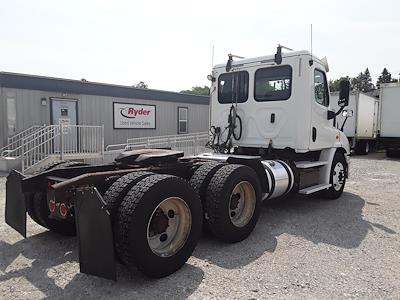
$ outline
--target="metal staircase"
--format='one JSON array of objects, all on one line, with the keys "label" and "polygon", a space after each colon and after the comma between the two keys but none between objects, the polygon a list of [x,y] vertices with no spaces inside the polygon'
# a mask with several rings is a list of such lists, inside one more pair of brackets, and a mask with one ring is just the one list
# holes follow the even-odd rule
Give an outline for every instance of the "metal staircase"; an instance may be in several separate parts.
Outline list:
[{"label": "metal staircase", "polygon": [[102,158],[104,151],[104,126],[74,125],[61,125],[33,126],[21,132],[9,139],[9,144],[0,150],[0,166],[2,171],[7,171],[11,169],[19,169],[25,174],[31,173],[38,169],[45,164],[50,163],[55,160],[68,160],[77,159],[82,160],[92,158]]}]

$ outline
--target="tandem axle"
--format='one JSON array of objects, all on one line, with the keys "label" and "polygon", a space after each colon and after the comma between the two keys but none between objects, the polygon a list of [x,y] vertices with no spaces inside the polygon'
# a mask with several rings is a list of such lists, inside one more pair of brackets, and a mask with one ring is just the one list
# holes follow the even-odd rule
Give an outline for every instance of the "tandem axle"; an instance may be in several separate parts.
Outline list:
[{"label": "tandem axle", "polygon": [[[12,171],[7,179],[6,212],[6,222],[26,238],[26,212],[39,224],[55,232],[66,235],[77,235],[79,243],[79,259],[81,272],[116,280],[115,256],[129,268],[138,268],[145,274],[152,277],[166,276],[180,268],[190,256],[200,236],[203,221],[213,235],[226,242],[235,242],[243,240],[251,233],[258,219],[261,201],[279,197],[298,191],[309,189],[312,180],[307,183],[301,178],[306,162],[265,159],[259,156],[224,154],[205,154],[195,157],[184,158],[182,152],[167,150],[147,149],[126,152],[111,165],[89,166],[74,162],[60,162],[31,177],[25,177],[17,171]],[[307,174],[314,173],[316,181],[325,164],[318,161],[310,162]],[[341,192],[345,181],[346,171],[344,167],[339,183]],[[319,188],[329,194],[332,183]]]}]

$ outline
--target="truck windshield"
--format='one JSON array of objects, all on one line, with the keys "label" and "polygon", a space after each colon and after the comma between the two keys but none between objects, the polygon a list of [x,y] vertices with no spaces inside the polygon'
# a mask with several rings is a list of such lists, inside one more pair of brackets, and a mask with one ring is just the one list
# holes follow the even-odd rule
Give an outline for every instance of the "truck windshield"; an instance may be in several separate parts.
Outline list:
[{"label": "truck windshield", "polygon": [[290,98],[291,94],[292,68],[286,65],[286,66],[271,67],[258,69],[255,74],[255,84],[254,97],[256,101],[271,101],[286,100]]},{"label": "truck windshield", "polygon": [[218,99],[219,103],[242,103],[247,101],[248,97],[249,75],[247,71],[238,71],[240,72],[225,73],[220,75],[218,81]]}]

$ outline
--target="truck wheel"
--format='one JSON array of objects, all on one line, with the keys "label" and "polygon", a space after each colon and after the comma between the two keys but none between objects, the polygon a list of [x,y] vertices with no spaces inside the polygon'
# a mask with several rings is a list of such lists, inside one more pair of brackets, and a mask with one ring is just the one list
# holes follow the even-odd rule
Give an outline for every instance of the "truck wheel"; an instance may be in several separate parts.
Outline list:
[{"label": "truck wheel", "polygon": [[342,194],[345,186],[346,180],[346,172],[347,164],[344,156],[342,153],[336,152],[332,163],[330,175],[330,182],[332,186],[321,194],[326,198],[333,200],[339,198]]},{"label": "truck wheel", "polygon": [[146,177],[155,174],[150,172],[132,172],[121,177],[112,184],[104,194],[103,198],[106,203],[106,207],[109,211],[112,222],[114,222],[115,217],[117,213],[119,205],[127,193],[135,184],[141,180]]},{"label": "truck wheel", "polygon": [[152,175],[143,179],[133,186],[124,198],[119,208],[117,217],[116,250],[123,263],[130,269],[137,268],[147,276],[158,278],[166,276],[176,271],[183,266],[191,255],[200,237],[202,225],[202,209],[199,197],[188,182],[178,177],[170,175]]},{"label": "truck wheel", "polygon": [[34,213],[39,222],[37,223],[50,230],[59,234],[67,236],[72,236],[76,235],[76,231],[75,222],[74,218],[69,218],[65,220],[58,220],[49,218],[50,213],[47,202],[47,197],[45,193],[39,193],[34,194],[32,201],[32,205]]},{"label": "truck wheel", "polygon": [[111,186],[114,182],[118,180],[121,176],[109,176],[102,182],[96,185],[96,187],[100,194],[103,196],[105,193]]},{"label": "truck wheel", "polygon": [[390,158],[399,158],[400,156],[400,150],[390,149],[386,149],[386,156]]},{"label": "truck wheel", "polygon": [[213,176],[219,169],[225,165],[226,164],[214,162],[207,162],[198,168],[194,173],[191,178],[189,182],[197,193],[199,194],[201,200],[204,201],[206,195],[207,187]]},{"label": "truck wheel", "polygon": [[[38,224],[50,230],[58,233],[62,235],[72,236],[76,234],[75,221],[74,219],[58,220],[49,218],[50,212],[48,208],[46,192],[37,192],[29,195],[26,201],[27,212],[32,219]],[[84,163],[75,161],[57,161],[41,169],[41,173],[47,171],[54,169],[63,168],[86,165],[88,165]]]},{"label": "truck wheel", "polygon": [[[214,162],[207,162],[198,168],[194,173],[189,182],[192,186],[199,196],[202,203],[204,207],[206,196],[207,188],[212,178],[217,171],[226,164]],[[203,222],[205,231],[209,232],[207,221],[204,217]]]},{"label": "truck wheel", "polygon": [[367,155],[370,151],[370,146],[368,141],[358,141],[355,148],[355,153],[358,155]]},{"label": "truck wheel", "polygon": [[219,239],[226,242],[238,242],[248,237],[253,230],[259,217],[261,200],[261,188],[258,177],[254,170],[247,166],[234,164],[224,166],[217,171],[211,180],[207,190],[205,205],[205,217],[207,220],[210,231]]}]

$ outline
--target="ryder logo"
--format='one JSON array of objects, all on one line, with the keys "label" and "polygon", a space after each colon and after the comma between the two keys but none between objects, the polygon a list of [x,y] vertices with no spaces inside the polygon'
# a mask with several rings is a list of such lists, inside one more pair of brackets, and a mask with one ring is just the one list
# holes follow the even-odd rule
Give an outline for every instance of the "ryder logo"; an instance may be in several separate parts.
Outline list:
[{"label": "ryder logo", "polygon": [[145,129],[156,129],[156,105],[136,104],[123,103],[113,102],[114,128]]},{"label": "ryder logo", "polygon": [[143,108],[143,107],[139,109],[136,109],[132,107],[123,107],[125,108],[120,108],[120,113],[123,117],[128,118],[134,118],[137,116],[149,116],[151,112],[152,111]]}]

